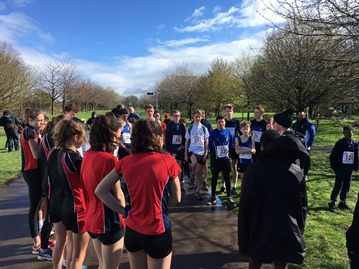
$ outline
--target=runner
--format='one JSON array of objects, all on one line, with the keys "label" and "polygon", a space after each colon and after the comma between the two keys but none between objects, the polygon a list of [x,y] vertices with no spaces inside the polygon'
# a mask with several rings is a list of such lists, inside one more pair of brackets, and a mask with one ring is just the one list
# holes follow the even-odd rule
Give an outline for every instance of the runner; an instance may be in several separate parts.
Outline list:
[{"label": "runner", "polygon": [[254,115],[255,119],[251,121],[252,138],[254,136],[256,153],[252,156],[253,162],[255,162],[257,158],[261,151],[260,146],[260,138],[264,131],[267,130],[267,122],[263,119],[264,109],[262,106],[256,106],[254,110]]},{"label": "runner", "polygon": [[[90,141],[91,149],[85,153],[81,167],[81,180],[84,191],[86,209],[85,228],[88,232],[92,240],[99,262],[99,268],[115,269],[119,267],[123,250],[124,221],[122,216],[106,206],[94,193],[97,186],[106,175],[114,169],[117,159],[113,154],[121,135],[125,122],[120,119],[115,119],[111,120],[101,114],[92,125],[90,136]],[[112,193],[119,201],[122,195],[120,180],[112,187]],[[119,111],[120,118],[123,113],[124,108]],[[124,202],[121,206],[125,206]]]},{"label": "runner", "polygon": [[[184,181],[184,175],[185,171],[187,173],[188,181],[189,181],[191,175],[191,167],[189,162],[183,159],[182,165],[183,169],[182,174],[181,172],[182,179],[181,177],[180,182],[183,183]],[[180,121],[184,126],[185,128],[185,134],[187,131],[186,124],[186,120],[185,118],[181,118]],[[185,150],[183,147],[183,157],[184,155]],[[187,182],[189,183],[191,182]],[[185,140],[184,141],[185,143]]]},{"label": "runner", "polygon": [[119,110],[119,118],[124,121],[125,125],[121,133],[121,137],[119,141],[118,142],[119,146],[118,153],[118,158],[119,160],[126,156],[130,155],[131,139],[132,128],[132,124],[127,121],[127,119],[128,113],[126,109],[123,109]]},{"label": "runner", "polygon": [[78,118],[64,118],[58,125],[54,134],[55,144],[57,148],[61,149],[58,155],[58,167],[59,177],[63,191],[63,196],[61,212],[63,222],[66,228],[68,240],[67,241],[67,251],[66,268],[81,269],[85,257],[89,236],[86,232],[84,225],[86,210],[84,203],[83,189],[81,185],[80,174],[82,159],[77,150],[87,139],[85,138],[86,126]]},{"label": "runner", "polygon": [[241,180],[241,184],[242,184],[245,171],[246,171],[249,165],[253,163],[252,156],[256,153],[254,136],[252,137],[248,135],[251,129],[251,127],[250,129],[251,123],[248,121],[242,121],[240,124],[240,130],[242,134],[241,136],[236,138],[236,152],[239,156],[239,160],[238,171],[240,174]]},{"label": "runner", "polygon": [[231,131],[225,128],[225,118],[220,115],[216,117],[217,129],[212,131],[209,137],[209,149],[211,153],[211,159],[212,181],[212,194],[211,198],[207,201],[207,205],[212,205],[217,203],[215,195],[218,177],[221,170],[227,186],[227,198],[226,202],[232,206],[236,206],[235,202],[231,199],[230,179],[230,175],[231,165],[229,159],[229,153],[233,146],[233,137]]},{"label": "runner", "polygon": [[26,125],[21,134],[21,139],[22,175],[28,186],[30,205],[29,207],[28,222],[33,243],[32,253],[38,256],[40,248],[40,244],[38,214],[38,208],[40,203],[42,192],[42,180],[39,167],[39,160],[41,156],[37,131],[39,130],[44,120],[44,114],[41,110],[34,108],[25,108],[24,122]]},{"label": "runner", "polygon": [[[205,163],[203,167],[203,183],[202,188],[207,191],[210,189],[208,185],[207,186],[208,174],[208,155],[205,161]],[[205,110],[200,110],[202,114],[201,123],[201,124],[207,128],[209,135],[213,130],[212,125],[208,122],[205,116]]]},{"label": "runner", "polygon": [[70,105],[66,105],[64,109],[64,115],[71,118],[76,116],[78,112],[78,111],[77,107],[72,104],[68,104]]},{"label": "runner", "polygon": [[154,114],[154,118],[158,119],[157,120],[157,123],[158,121],[161,125],[161,127],[163,131],[163,135],[165,135],[166,131],[166,124],[162,121],[161,120],[161,116],[160,111],[156,110],[155,110]]},{"label": "runner", "polygon": [[[185,135],[186,131],[185,127],[180,121],[180,111],[178,110],[173,110],[172,115],[173,121],[169,122],[167,126],[166,131],[165,141],[167,151],[172,155],[181,169],[182,171],[182,162],[184,158],[184,150],[183,152],[184,147],[183,145],[185,141]],[[178,177],[182,178],[182,174]]]},{"label": "runner", "polygon": [[[234,141],[235,141],[238,136],[240,128],[239,125],[239,121],[233,118],[233,105],[227,103],[224,107],[224,111],[226,116],[225,121],[226,123],[225,128],[231,131]],[[238,176],[237,166],[239,157],[236,152],[235,147],[233,147],[230,152],[229,155],[232,160],[232,177],[233,181],[232,190],[232,194],[238,194],[237,186]],[[222,186],[220,192],[220,194],[224,194],[225,187],[223,173],[222,176]]]},{"label": "runner", "polygon": [[[196,175],[197,181],[197,186],[196,190],[195,197],[199,200],[203,199],[202,195],[200,191],[202,180],[202,171],[207,159],[208,153],[208,142],[209,134],[207,128],[200,123],[202,115],[201,111],[198,108],[193,114],[194,123],[188,128],[185,136],[186,140],[185,145],[185,162],[191,160],[191,165],[192,171],[196,171],[191,174],[190,181],[191,184],[194,184],[194,178]],[[187,150],[189,150],[189,154],[187,154]]]},{"label": "runner", "polygon": [[145,120],[150,121],[156,121],[157,123],[157,119],[155,119],[153,115],[154,115],[154,109],[153,105],[149,104],[146,107],[145,105],[145,110],[146,116]]},{"label": "runner", "polygon": [[165,115],[165,119],[164,122],[166,125],[170,123],[171,121],[170,116],[167,112]]},{"label": "runner", "polygon": [[101,181],[94,193],[108,206],[118,213],[125,214],[123,196],[120,201],[114,199],[111,190],[121,177],[125,179],[131,199],[131,208],[128,213],[126,221],[125,244],[127,250],[131,268],[158,268],[169,269],[171,265],[172,251],[172,237],[170,220],[168,216],[168,207],[179,203],[181,199],[180,185],[178,175],[181,171],[173,157],[163,153],[162,149],[163,145],[163,135],[160,126],[152,121],[147,121],[139,119],[134,126],[132,136],[132,155],[125,157],[116,164],[115,168]]}]

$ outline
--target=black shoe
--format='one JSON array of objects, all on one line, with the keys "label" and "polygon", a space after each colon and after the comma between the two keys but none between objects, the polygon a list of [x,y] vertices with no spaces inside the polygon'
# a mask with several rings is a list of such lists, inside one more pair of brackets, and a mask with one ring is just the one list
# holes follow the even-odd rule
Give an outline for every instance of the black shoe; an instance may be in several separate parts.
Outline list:
[{"label": "black shoe", "polygon": [[336,209],[335,202],[329,202],[329,211],[335,213],[336,211]]},{"label": "black shoe", "polygon": [[219,192],[220,195],[223,195],[225,191],[225,188],[223,187],[222,186]]},{"label": "black shoe", "polygon": [[340,209],[347,210],[352,210],[352,208],[351,208],[344,202],[345,203],[341,202],[338,204],[338,208]]},{"label": "black shoe", "polygon": [[231,193],[234,194],[238,194],[238,191],[236,187],[233,187]]},{"label": "black shoe", "polygon": [[19,151],[19,149],[15,149],[15,151]]},{"label": "black shoe", "polygon": [[203,190],[207,191],[210,190],[210,189],[206,182],[203,182],[202,185]]}]

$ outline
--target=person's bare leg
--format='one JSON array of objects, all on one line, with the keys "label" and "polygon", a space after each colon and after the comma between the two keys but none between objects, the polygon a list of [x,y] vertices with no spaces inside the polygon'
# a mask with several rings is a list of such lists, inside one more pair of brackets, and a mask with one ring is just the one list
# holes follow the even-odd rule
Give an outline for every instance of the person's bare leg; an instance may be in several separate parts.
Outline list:
[{"label": "person's bare leg", "polygon": [[40,207],[38,213],[38,218],[39,222],[43,220],[43,217],[44,219],[47,211],[46,210],[46,206],[47,202],[46,197],[41,197],[40,203]]},{"label": "person's bare leg", "polygon": [[191,168],[193,173],[195,173],[197,164],[197,159],[193,154],[190,159],[191,161]]},{"label": "person's bare leg", "polygon": [[133,252],[129,252],[128,250],[128,254],[130,266],[131,269],[147,269],[147,253],[143,250],[139,250],[141,251]]},{"label": "person's bare leg", "polygon": [[285,261],[275,261],[273,262],[275,269],[287,269],[287,262]]},{"label": "person's bare leg", "polygon": [[[176,161],[179,166],[182,171],[183,169],[182,168],[182,160],[176,160]],[[184,174],[183,170],[182,173],[181,171],[182,174],[178,175],[178,176],[181,181],[182,175],[183,173]]]},{"label": "person's bare leg", "polygon": [[52,259],[53,269],[61,269],[62,267],[62,259],[66,242],[67,235],[66,233],[66,229],[62,222],[63,221],[56,223],[54,223],[54,224],[56,236],[56,243],[54,249],[53,248]]},{"label": "person's bare leg", "polygon": [[170,269],[171,266],[172,252],[164,258],[160,259],[154,259],[147,255],[147,264],[148,264],[147,268],[150,269]]},{"label": "person's bare leg", "polygon": [[208,163],[206,159],[204,166],[203,164],[203,182],[207,182],[208,176]]},{"label": "person's bare leg", "polygon": [[73,247],[73,232],[71,231],[67,231],[67,236],[66,253],[66,268],[71,268],[72,259]]},{"label": "person's bare leg", "polygon": [[255,259],[249,258],[249,265],[248,269],[260,269],[261,265],[262,265],[262,263],[254,260]]},{"label": "person's bare leg", "polygon": [[115,243],[111,245],[102,245],[102,249],[101,247],[102,252],[103,262],[104,266],[103,269],[116,269],[119,267],[123,251],[124,240],[123,236],[120,240]]},{"label": "person's bare leg", "polygon": [[102,249],[101,250],[102,244],[98,239],[92,239],[93,244],[97,257],[98,257],[99,265],[98,269],[104,269],[103,264]]},{"label": "person's bare leg", "polygon": [[238,171],[237,169],[238,159],[232,159],[232,171],[233,183],[237,183],[238,179]]},{"label": "person's bare leg", "polygon": [[198,163],[195,171],[196,171],[197,186],[197,190],[200,190],[202,182],[202,174],[203,166],[205,166]]},{"label": "person's bare leg", "polygon": [[84,258],[85,260],[86,251],[88,244],[89,238],[89,234],[86,232],[82,233],[73,233],[73,248],[71,265],[70,269],[81,269],[83,264]]}]

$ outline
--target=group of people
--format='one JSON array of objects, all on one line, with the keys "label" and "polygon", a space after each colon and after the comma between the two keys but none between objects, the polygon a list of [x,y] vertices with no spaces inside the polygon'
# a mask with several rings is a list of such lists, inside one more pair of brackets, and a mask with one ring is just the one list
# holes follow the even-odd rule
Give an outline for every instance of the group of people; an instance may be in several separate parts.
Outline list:
[{"label": "group of people", "polygon": [[[302,111],[298,115],[298,121],[292,125],[295,111],[291,108],[277,114],[267,121],[263,119],[264,109],[260,106],[254,107],[255,120],[241,122],[233,118],[233,106],[228,104],[224,106],[224,114],[216,117],[216,130],[206,120],[204,110],[196,109],[193,113],[193,123],[186,129],[186,121],[178,110],[172,111],[172,122],[166,114],[167,124],[161,121],[161,114],[151,104],[145,107],[146,118],[135,117],[133,108],[127,110],[121,105],[104,116],[93,112],[86,125],[76,118],[77,110],[73,105],[66,106],[64,115],[55,117],[46,123],[44,113],[37,109],[26,109],[24,119],[25,126],[21,133],[23,178],[28,185],[30,201],[29,226],[33,243],[32,253],[38,255],[38,260],[52,260],[53,268],[59,269],[64,265],[69,268],[82,268],[90,236],[99,261],[99,268],[119,268],[124,244],[127,250],[131,268],[170,268],[172,255],[172,238],[168,207],[181,201],[181,182],[184,178],[184,170],[188,170],[188,185],[194,185],[196,198],[202,200],[201,188],[207,192],[208,160],[212,174],[211,195],[206,205],[216,205],[216,191],[218,176],[222,172],[222,183],[219,194],[227,193],[226,204],[237,206],[230,195],[237,193],[238,173],[241,180],[241,189],[238,219],[238,243],[240,253],[250,256],[249,268],[260,268],[261,264],[274,262],[275,268],[286,268],[287,263],[303,263],[305,254],[303,235],[307,210],[306,179],[310,165],[309,152],[315,138],[315,129]],[[358,168],[357,143],[351,139],[354,129],[348,125],[344,130],[344,139],[338,141],[331,155],[331,164],[336,173],[336,180],[329,207],[335,211],[336,198],[341,191],[339,208],[349,209],[345,202],[350,186],[352,172]],[[39,235],[39,207],[43,196],[46,200],[45,221]],[[56,235],[56,243],[54,249],[49,239],[53,223]],[[358,261],[356,249],[349,249],[352,260]],[[353,223],[350,234],[358,234],[358,224]],[[86,152],[78,151],[85,142],[91,146]],[[85,134],[89,129],[90,134],[88,142]],[[230,173],[232,169],[232,183],[230,179]]]}]

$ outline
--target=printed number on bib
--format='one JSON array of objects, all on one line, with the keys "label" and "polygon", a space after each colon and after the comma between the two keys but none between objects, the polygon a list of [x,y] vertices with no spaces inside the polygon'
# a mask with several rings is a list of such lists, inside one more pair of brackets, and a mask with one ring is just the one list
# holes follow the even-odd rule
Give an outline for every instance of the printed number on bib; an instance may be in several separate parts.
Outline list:
[{"label": "printed number on bib", "polygon": [[182,143],[182,136],[180,135],[173,135],[173,137],[172,144],[177,145],[183,144]]},{"label": "printed number on bib", "polygon": [[131,134],[129,133],[123,133],[122,136],[122,142],[126,144],[130,144],[131,143],[131,139],[129,138],[131,138]]},{"label": "printed number on bib", "polygon": [[200,136],[192,136],[191,141],[191,146],[200,147],[202,147],[204,145],[202,140]]},{"label": "printed number on bib", "polygon": [[231,133],[234,138],[235,136],[235,128],[233,127],[226,127],[226,129],[228,129]]},{"label": "printed number on bib", "polygon": [[346,151],[343,154],[343,158],[342,163],[345,164],[354,164],[354,152],[350,152]]},{"label": "printed number on bib", "polygon": [[255,142],[256,142],[260,143],[260,139],[262,134],[263,134],[262,132],[254,130],[252,130],[253,138],[254,136]]},{"label": "printed number on bib", "polygon": [[[252,155],[247,153],[243,153],[245,154],[240,154],[239,157],[241,159],[251,159],[252,157]],[[251,150],[251,148],[245,147],[241,147],[241,150]]]},{"label": "printed number on bib", "polygon": [[217,157],[219,158],[223,158],[228,157],[228,145],[223,145],[221,146],[217,146]]}]

